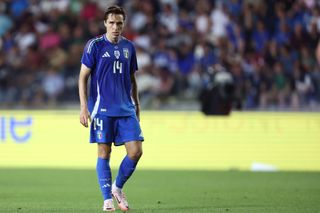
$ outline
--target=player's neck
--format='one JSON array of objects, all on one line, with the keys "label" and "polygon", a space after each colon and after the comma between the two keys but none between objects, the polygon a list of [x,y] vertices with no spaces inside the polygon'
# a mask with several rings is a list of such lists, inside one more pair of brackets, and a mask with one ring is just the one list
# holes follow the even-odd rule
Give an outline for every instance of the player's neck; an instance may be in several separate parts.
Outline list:
[{"label": "player's neck", "polygon": [[120,36],[116,37],[107,36],[109,35],[107,34],[105,35],[107,39],[110,43],[117,44],[119,42],[120,38]]}]

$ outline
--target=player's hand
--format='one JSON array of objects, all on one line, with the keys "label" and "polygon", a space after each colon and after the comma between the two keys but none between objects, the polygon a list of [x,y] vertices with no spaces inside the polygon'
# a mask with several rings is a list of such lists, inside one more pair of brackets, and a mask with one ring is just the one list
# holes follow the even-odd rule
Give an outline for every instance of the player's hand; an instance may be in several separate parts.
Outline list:
[{"label": "player's hand", "polygon": [[83,126],[87,128],[88,126],[88,121],[90,121],[90,116],[89,112],[87,108],[83,108],[82,110],[81,108],[80,115],[80,122]]}]

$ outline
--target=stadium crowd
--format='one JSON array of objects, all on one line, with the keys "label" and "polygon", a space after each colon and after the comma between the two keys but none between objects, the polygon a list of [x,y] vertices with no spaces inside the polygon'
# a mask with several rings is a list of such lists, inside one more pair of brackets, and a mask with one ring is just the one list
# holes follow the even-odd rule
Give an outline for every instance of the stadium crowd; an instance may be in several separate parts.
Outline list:
[{"label": "stadium crowd", "polygon": [[38,108],[63,104],[78,103],[77,83],[81,56],[85,44],[88,39],[104,32],[103,17],[105,8],[112,4],[123,5],[128,14],[124,35],[136,44],[139,70],[137,77],[142,108],[160,108],[165,104],[173,100],[198,100],[199,92],[210,82],[209,77],[217,64],[232,74],[235,90],[234,97],[234,107],[245,109],[285,109],[320,108],[320,69],[316,57],[316,49],[319,44],[320,32],[320,2],[315,0],[181,0],[79,0],[5,0],[0,2],[0,107],[20,108],[25,107],[34,107]]}]

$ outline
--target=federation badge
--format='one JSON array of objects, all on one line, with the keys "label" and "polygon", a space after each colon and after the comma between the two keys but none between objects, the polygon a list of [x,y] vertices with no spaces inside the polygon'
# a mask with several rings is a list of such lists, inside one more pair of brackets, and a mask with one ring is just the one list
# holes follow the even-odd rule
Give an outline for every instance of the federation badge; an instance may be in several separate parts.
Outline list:
[{"label": "federation badge", "polygon": [[97,132],[97,137],[98,139],[102,139],[102,132],[100,131]]},{"label": "federation badge", "polygon": [[129,52],[128,48],[123,48],[123,51],[124,57],[128,59],[129,57]]},{"label": "federation badge", "polygon": [[116,59],[119,59],[120,55],[120,51],[119,50],[115,50],[114,53],[114,57],[115,55]]}]

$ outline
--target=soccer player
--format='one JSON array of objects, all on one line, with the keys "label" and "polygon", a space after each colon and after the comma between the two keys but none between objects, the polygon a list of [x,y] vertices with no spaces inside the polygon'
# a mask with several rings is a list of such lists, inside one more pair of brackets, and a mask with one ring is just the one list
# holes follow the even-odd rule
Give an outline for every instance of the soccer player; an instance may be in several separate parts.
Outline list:
[{"label": "soccer player", "polygon": [[[105,34],[89,40],[85,47],[81,61],[81,66],[79,78],[80,114],[80,122],[83,126],[88,127],[89,120],[91,120],[90,135],[90,143],[97,143],[98,147],[98,156],[96,169],[101,191],[104,198],[103,211],[115,211],[112,195],[117,202],[119,208],[123,211],[129,210],[129,206],[125,196],[122,190],[123,186],[133,173],[142,154],[142,141],[144,140],[139,122],[140,107],[135,76],[135,71],[138,69],[135,49],[132,43],[121,35],[123,28],[126,15],[122,7],[116,6],[111,6],[106,11],[104,17],[104,24],[106,28]],[[109,162],[113,142],[115,146],[125,145],[127,154],[124,158],[120,166],[117,176],[112,184]],[[90,93],[87,98],[87,84],[89,76],[91,77],[90,82]]]}]

